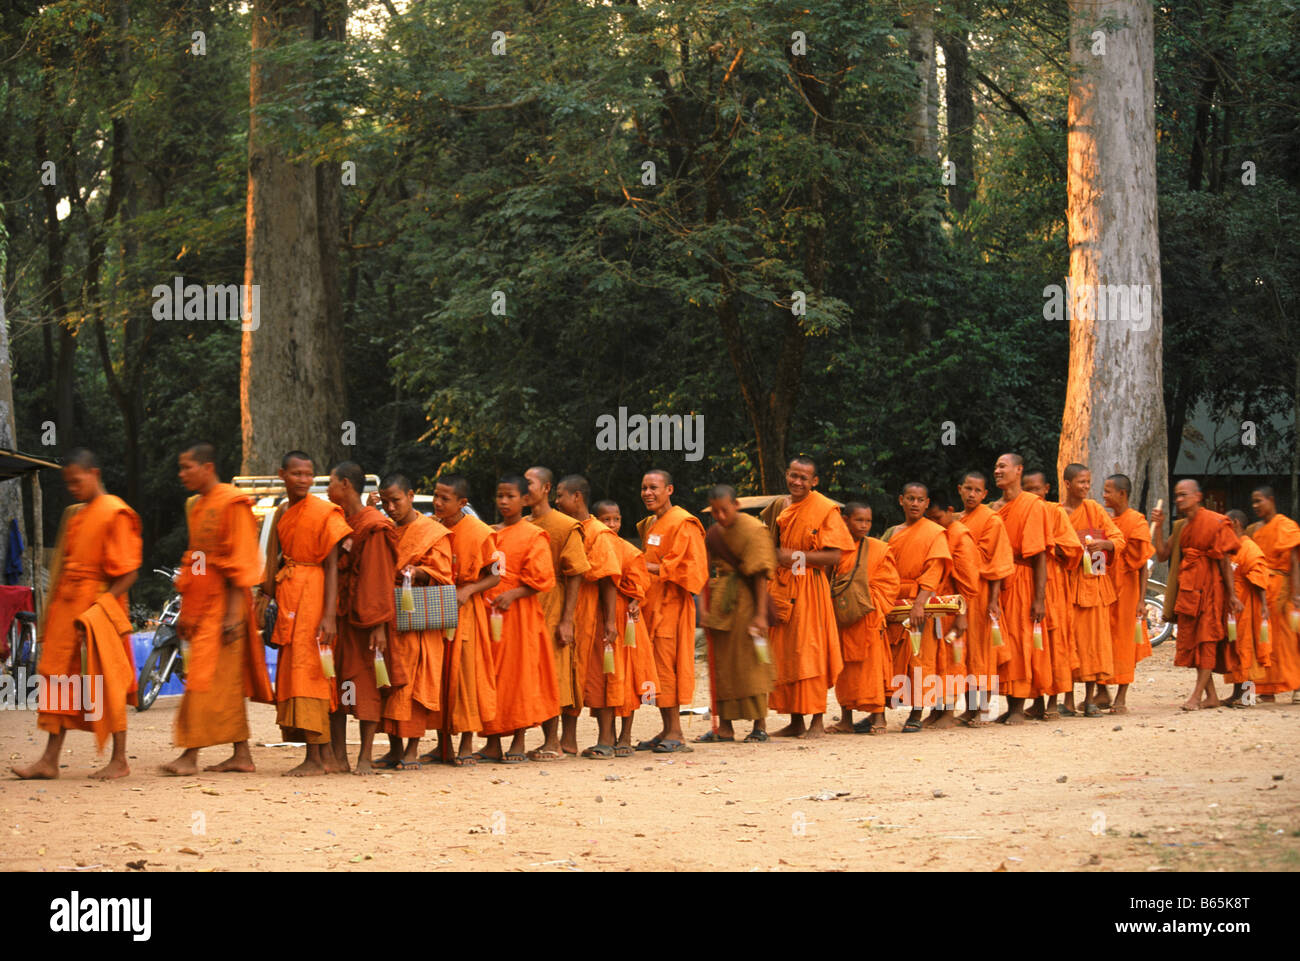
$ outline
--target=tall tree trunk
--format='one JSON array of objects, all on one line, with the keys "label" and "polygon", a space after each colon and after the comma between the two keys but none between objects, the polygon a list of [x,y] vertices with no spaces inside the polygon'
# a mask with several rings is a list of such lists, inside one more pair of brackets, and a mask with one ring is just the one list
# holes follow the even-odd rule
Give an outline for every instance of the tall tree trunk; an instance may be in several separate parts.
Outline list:
[{"label": "tall tree trunk", "polygon": [[279,2],[258,0],[253,8],[250,84],[249,175],[247,199],[245,285],[260,285],[260,316],[257,328],[243,330],[241,358],[241,418],[244,473],[269,473],[278,468],[281,453],[290,448],[307,449],[323,467],[341,457],[346,403],[343,361],[342,313],[337,273],[339,230],[339,172],[337,164],[290,163],[258,110],[264,102],[284,99],[292,86],[307,80],[303,68],[268,64],[261,53],[285,43],[305,39],[342,40],[347,7],[345,0]]},{"label": "tall tree trunk", "polygon": [[947,121],[947,155],[955,170],[955,177],[947,191],[949,203],[959,217],[967,211],[975,188],[973,135],[975,120],[975,112],[969,65],[968,35],[964,28],[942,35],[941,40],[945,61],[945,94]]},{"label": "tall tree trunk", "polygon": [[[58,328],[58,348],[54,363],[54,401],[56,424],[56,442],[60,449],[68,449],[77,438],[74,389],[76,338],[74,331],[67,322],[69,312],[64,290],[64,253],[65,241],[58,218],[58,204],[61,194],[58,184],[63,183],[71,171],[55,166],[55,183],[42,184],[42,196],[45,208],[46,250],[43,283],[47,306],[44,312]],[[52,160],[49,151],[45,125],[38,125],[35,137],[38,170],[44,171],[46,162]],[[53,112],[52,82],[47,76],[42,85],[43,99]]]},{"label": "tall tree trunk", "polygon": [[[1156,192],[1154,109],[1154,32],[1150,0],[1069,0],[1070,42],[1068,217],[1073,318],[1070,323],[1069,374],[1058,457],[1058,478],[1068,462],[1089,464],[1096,497],[1107,474],[1129,474],[1137,493],[1147,488],[1150,496],[1168,499],[1167,441],[1162,379],[1162,312]],[[1151,290],[1140,317],[1114,310],[1117,301],[1108,294],[1122,284],[1126,302],[1134,308],[1133,285]],[[1120,24],[1107,31],[1105,54],[1094,56],[1092,34],[1108,21]]]},{"label": "tall tree trunk", "polygon": [[915,2],[907,13],[909,55],[913,62],[918,82],[918,94],[913,106],[911,139],[914,151],[928,160],[938,160],[938,89],[934,26],[934,8],[931,2]]}]

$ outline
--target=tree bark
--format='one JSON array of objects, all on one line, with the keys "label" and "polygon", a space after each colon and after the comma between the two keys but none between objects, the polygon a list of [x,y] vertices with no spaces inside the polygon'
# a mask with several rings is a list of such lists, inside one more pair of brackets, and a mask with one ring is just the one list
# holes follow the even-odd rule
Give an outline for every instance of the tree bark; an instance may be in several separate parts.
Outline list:
[{"label": "tree bark", "polygon": [[[1058,461],[1058,481],[1065,465],[1075,461],[1091,467],[1094,497],[1109,473],[1126,473],[1135,491],[1168,501],[1168,452],[1162,378],[1162,321],[1156,185],[1154,110],[1154,35],[1152,9],[1148,0],[1069,0],[1070,44],[1068,217],[1073,317],[1070,323],[1070,361]],[[1107,288],[1117,285],[1151,287],[1145,317],[1117,316]],[[1093,55],[1092,33],[1109,19],[1121,24],[1107,32],[1105,54]]]},{"label": "tree bark", "polygon": [[938,160],[938,97],[937,62],[935,54],[934,7],[930,2],[913,3],[907,14],[909,54],[913,62],[918,82],[918,92],[913,108],[911,141],[915,152],[929,160]]},{"label": "tree bark", "polygon": [[960,216],[967,211],[975,189],[973,135],[975,120],[975,111],[969,66],[968,33],[963,29],[940,37],[945,59],[945,96],[947,116],[947,155],[955,170],[954,182],[948,186],[947,195],[952,209]]},{"label": "tree bark", "polygon": [[342,40],[346,14],[346,0],[326,0],[321,5],[307,0],[258,0],[253,8],[245,278],[246,289],[260,285],[260,316],[257,328],[243,330],[241,350],[241,421],[244,473],[273,473],[285,449],[300,448],[312,453],[321,469],[342,457],[346,399],[343,358],[342,311],[338,282],[339,204],[340,181],[338,164],[290,163],[259,111],[261,103],[283,99],[292,85],[308,79],[301,67],[268,64],[261,53],[289,41],[308,39]]}]

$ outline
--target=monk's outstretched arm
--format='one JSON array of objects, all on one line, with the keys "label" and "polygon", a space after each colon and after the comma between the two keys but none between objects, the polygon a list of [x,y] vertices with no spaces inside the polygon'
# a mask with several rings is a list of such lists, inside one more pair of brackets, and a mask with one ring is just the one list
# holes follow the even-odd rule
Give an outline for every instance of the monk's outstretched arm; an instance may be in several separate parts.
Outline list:
[{"label": "monk's outstretched arm", "polygon": [[1172,553],[1173,540],[1166,540],[1163,525],[1164,511],[1158,508],[1153,510],[1151,515],[1154,526],[1152,531],[1153,545],[1157,562],[1163,563],[1168,561]]},{"label": "monk's outstretched arm", "polygon": [[324,563],[325,577],[324,601],[321,621],[318,627],[318,633],[322,642],[328,644],[332,643],[337,633],[336,620],[337,590],[337,571],[338,547],[337,542],[331,549],[329,554]]},{"label": "monk's outstretched arm", "polygon": [[619,635],[619,629],[616,623],[617,601],[617,591],[612,577],[607,576],[600,579],[598,586],[599,595],[604,613],[604,621],[606,628],[605,637],[606,643],[612,643]]},{"label": "monk's outstretched arm", "polygon": [[1218,559],[1218,565],[1225,588],[1225,594],[1230,612],[1234,614],[1240,614],[1244,608],[1242,603],[1236,594],[1233,582],[1233,574],[1230,557],[1225,556]]},{"label": "monk's outstretched arm", "polygon": [[568,646],[574,643],[575,637],[574,619],[578,597],[582,579],[581,574],[567,575],[564,579],[564,605],[560,620],[556,628],[556,640],[562,646]]},{"label": "monk's outstretched arm", "polygon": [[751,582],[755,599],[755,613],[749,625],[751,629],[756,629],[761,633],[766,633],[769,627],[767,615],[768,605],[768,575],[766,571],[759,571],[752,576]]},{"label": "monk's outstretched arm", "polygon": [[1034,597],[1031,607],[1031,618],[1036,621],[1042,621],[1045,616],[1045,595],[1047,576],[1047,560],[1045,551],[1033,556],[1032,560],[1034,567]]},{"label": "monk's outstretched arm", "polygon": [[1000,598],[1002,580],[994,580],[989,582],[989,590],[988,613],[993,616],[1001,617]]},{"label": "monk's outstretched arm", "polygon": [[1140,567],[1140,576],[1138,598],[1138,609],[1136,613],[1138,617],[1145,617],[1145,602],[1149,577],[1149,569],[1147,564],[1143,563]]},{"label": "monk's outstretched arm", "polygon": [[459,606],[463,606],[476,594],[496,586],[500,580],[500,573],[493,573],[490,566],[482,569],[480,578],[473,582],[468,583],[457,588],[457,601]]}]

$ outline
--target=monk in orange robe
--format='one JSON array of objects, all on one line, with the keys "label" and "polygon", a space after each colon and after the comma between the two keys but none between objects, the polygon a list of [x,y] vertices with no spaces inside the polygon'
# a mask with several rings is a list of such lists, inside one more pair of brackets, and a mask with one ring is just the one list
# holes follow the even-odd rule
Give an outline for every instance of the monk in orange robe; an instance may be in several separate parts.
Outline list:
[{"label": "monk in orange robe", "polygon": [[338,576],[338,621],[337,668],[340,708],[331,714],[331,742],[336,761],[347,771],[346,732],[348,715],[358,717],[362,742],[353,772],[362,775],[373,773],[371,753],[382,712],[381,687],[398,688],[411,683],[404,660],[386,658],[395,633],[395,593],[398,532],[392,522],[378,509],[361,503],[366,477],[359,466],[347,460],[331,469],[328,492],[331,501],[341,507],[352,532],[341,545]]},{"label": "monk in orange robe", "polygon": [[1233,694],[1222,701],[1224,707],[1243,708],[1254,705],[1255,697],[1246,697],[1256,683],[1265,679],[1268,666],[1272,663],[1271,646],[1263,647],[1260,643],[1260,629],[1267,606],[1267,589],[1269,570],[1263,552],[1245,530],[1248,518],[1241,510],[1229,510],[1225,514],[1241,544],[1232,557],[1234,592],[1243,605],[1243,611],[1235,625],[1236,639],[1229,634],[1228,642],[1223,649],[1223,663],[1216,665],[1216,673],[1222,674],[1226,683],[1233,683]]},{"label": "monk in orange robe", "polygon": [[524,501],[530,512],[528,520],[547,532],[556,579],[555,587],[538,595],[552,643],[562,717],[550,718],[542,726],[544,743],[528,753],[533,761],[550,761],[577,754],[576,722],[583,705],[582,697],[591,638],[585,638],[579,643],[574,629],[579,590],[590,567],[583,546],[582,530],[576,519],[552,508],[550,503],[553,475],[546,467],[532,467],[524,473],[528,486]]},{"label": "monk in orange robe", "polygon": [[1004,640],[997,648],[993,647],[992,622],[1002,618],[1000,599],[1002,582],[1014,573],[1015,567],[1011,546],[1002,518],[984,503],[988,490],[987,478],[981,472],[971,470],[962,476],[959,488],[964,510],[958,517],[970,532],[979,553],[979,589],[972,600],[968,601],[966,655],[968,674],[974,685],[968,689],[968,709],[957,719],[967,726],[976,727],[986,724],[989,710],[988,699],[997,682],[999,663],[1010,657]]},{"label": "monk in orange robe", "polygon": [[1292,703],[1300,703],[1300,525],[1290,518],[1277,512],[1274,491],[1266,485],[1258,488],[1252,493],[1252,508],[1263,523],[1252,536],[1255,542],[1263,552],[1269,572],[1267,595],[1271,655],[1264,679],[1256,684],[1256,691],[1262,701],[1275,700],[1277,694],[1292,690]]},{"label": "monk in orange robe", "polygon": [[1014,452],[999,456],[994,468],[994,481],[1003,494],[995,507],[1004,524],[1012,550],[1015,570],[1002,584],[1000,603],[1003,615],[999,625],[1007,655],[999,664],[999,690],[1007,696],[1008,710],[997,719],[999,723],[1017,724],[1025,722],[1024,701],[1031,695],[1034,685],[1033,671],[1036,633],[1041,644],[1042,625],[1046,614],[1046,595],[1048,575],[1048,554],[1053,545],[1052,526],[1046,504],[1041,497],[1022,488],[1023,458]]},{"label": "monk in orange robe", "polygon": [[[445,639],[442,679],[442,710],[429,720],[439,731],[439,746],[419,760],[461,766],[474,765],[473,736],[495,717],[497,706],[495,670],[485,592],[500,582],[494,531],[478,517],[466,513],[470,490],[465,477],[455,474],[440,475],[435,485],[434,508],[438,520],[449,530],[458,606],[458,623],[452,639]],[[460,743],[454,755],[451,749],[452,735],[460,733]]]},{"label": "monk in orange robe", "polygon": [[[142,556],[139,516],[120,499],[105,492],[95,454],[79,447],[68,454],[61,474],[69,493],[77,503],[67,508],[62,518],[39,632],[38,695],[38,728],[48,733],[45,751],[35,763],[11,769],[21,779],[56,779],[59,775],[59,759],[67,730],[93,731],[100,750],[111,734],[114,747],[109,763],[89,776],[95,779],[111,779],[129,775],[126,751],[126,704],[135,704],[135,667],[130,644],[127,591],[135,581]],[[83,619],[94,612],[102,630],[88,630]]]},{"label": "monk in orange robe", "polygon": [[1068,464],[1064,470],[1065,490],[1064,508],[1075,531],[1085,550],[1085,562],[1069,573],[1068,586],[1072,608],[1071,634],[1073,651],[1078,660],[1062,713],[1069,716],[1075,713],[1073,686],[1081,681],[1085,684],[1084,717],[1101,717],[1101,708],[1096,702],[1097,689],[1114,670],[1111,624],[1113,607],[1117,600],[1113,582],[1107,573],[1116,555],[1124,550],[1126,543],[1117,525],[1101,505],[1087,496],[1091,489],[1091,471],[1082,464]]},{"label": "monk in orange robe", "polygon": [[1169,540],[1165,539],[1162,523],[1165,514],[1159,507],[1152,511],[1151,519],[1156,525],[1154,544],[1158,562],[1165,562],[1178,552],[1176,576],[1171,576],[1166,595],[1165,621],[1177,620],[1176,666],[1193,667],[1197,673],[1196,687],[1182,709],[1188,711],[1221,706],[1213,682],[1213,668],[1222,658],[1220,647],[1227,643],[1226,615],[1239,616],[1244,608],[1235,594],[1230,559],[1240,543],[1226,517],[1203,507],[1203,495],[1198,482],[1186,478],[1175,485],[1174,502],[1182,518],[1175,524]]},{"label": "monk in orange robe", "polygon": [[[943,703],[942,692],[936,698],[936,686],[942,688],[942,680],[938,674],[938,642],[925,611],[925,604],[941,590],[951,570],[952,557],[944,528],[923,516],[930,502],[927,485],[913,481],[904,485],[898,501],[904,512],[904,522],[895,529],[887,545],[899,575],[899,590],[889,606],[911,603],[908,622],[888,624],[888,635],[892,653],[891,706],[908,705],[911,709],[903,728],[903,733],[916,733],[922,729],[922,710],[927,702],[933,707]],[[916,651],[910,635],[919,630],[921,636],[920,650]]]},{"label": "monk in orange robe", "polygon": [[652,582],[641,608],[645,615],[654,650],[658,685],[654,693],[662,721],[661,731],[652,738],[638,743],[636,749],[661,753],[693,750],[684,742],[679,713],[680,706],[690,704],[694,696],[695,606],[694,595],[702,590],[708,579],[707,559],[702,522],[686,510],[670,503],[674,487],[668,471],[653,469],[642,476],[641,498],[650,514],[636,525]]},{"label": "monk in orange robe", "polygon": [[186,488],[198,494],[188,509],[189,548],[181,563],[176,585],[183,601],[177,630],[187,645],[185,691],[175,719],[175,743],[185,751],[160,771],[167,776],[196,775],[199,749],[218,744],[232,744],[233,756],[204,770],[219,772],[254,772],[255,768],[249,747],[245,697],[267,704],[275,703],[260,631],[255,620],[251,590],[261,579],[262,563],[258,548],[258,530],[249,499],[232,485],[221,483],[216,472],[215,449],[204,442],[186,450],[179,457],[179,477]]},{"label": "monk in orange robe", "polygon": [[[1070,693],[1072,703],[1073,675],[1079,664],[1072,634],[1073,608],[1070,598],[1070,578],[1082,563],[1083,545],[1062,505],[1048,500],[1051,486],[1043,470],[1025,470],[1022,479],[1024,489],[1041,497],[1046,506],[1052,538],[1047,560],[1048,578],[1046,596],[1046,614],[1043,624],[1043,648],[1034,648],[1032,661],[1034,682],[1032,696],[1037,703],[1025,713],[1030,719],[1049,720],[1058,718],[1057,699],[1061,693]],[[1078,716],[1072,707],[1063,716]]]},{"label": "monk in orange robe", "polygon": [[631,659],[635,648],[626,647],[624,622],[617,619],[617,584],[621,576],[621,567],[615,542],[619,539],[609,528],[592,516],[588,508],[591,493],[588,481],[579,474],[563,477],[556,489],[557,512],[576,519],[581,526],[582,544],[589,567],[583,574],[574,615],[575,637],[575,659],[582,667],[584,681],[581,702],[587,706],[598,724],[597,744],[582,750],[583,758],[614,759],[616,711],[626,700],[631,679]]},{"label": "monk in orange robe", "polygon": [[942,680],[943,701],[936,705],[923,723],[925,727],[948,728],[956,725],[955,706],[973,680],[970,676],[966,654],[970,607],[975,604],[982,589],[980,574],[982,559],[970,529],[956,517],[954,505],[937,503],[932,499],[924,515],[944,529],[952,560],[948,575],[938,591],[939,595],[959,595],[963,600],[967,611],[936,618],[935,632],[937,636],[936,673]]},{"label": "monk in orange robe", "polygon": [[[1109,707],[1112,714],[1127,714],[1126,693],[1135,676],[1136,663],[1152,654],[1148,633],[1145,602],[1148,574],[1147,562],[1154,552],[1147,520],[1142,514],[1129,506],[1132,482],[1125,474],[1114,474],[1105,479],[1103,490],[1104,503],[1125,541],[1124,549],[1117,552],[1105,571],[1112,582],[1117,600],[1111,611],[1111,629],[1113,675],[1104,679],[1095,701],[1099,708]],[[1113,703],[1104,684],[1118,684]]]},{"label": "monk in orange robe", "polygon": [[287,501],[276,508],[259,602],[264,605],[274,599],[278,611],[270,643],[279,650],[275,683],[277,718],[283,740],[303,742],[307,746],[303,763],[284,773],[288,777],[343,772],[330,747],[330,713],[338,698],[333,676],[336,639],[337,580],[339,544],[352,533],[340,507],[311,493],[315,465],[308,454],[296,449],[284,454],[278,474],[285,485]]},{"label": "monk in orange robe", "polygon": [[[555,587],[556,581],[547,534],[540,526],[524,521],[522,510],[528,487],[525,478],[509,474],[498,481],[495,502],[502,521],[494,530],[499,563],[500,582],[485,594],[493,609],[492,616],[500,618],[500,639],[493,642],[498,699],[496,716],[482,728],[487,742],[475,759],[511,764],[526,761],[525,740],[527,729],[559,715],[559,696],[551,638],[538,595]],[[506,733],[513,735],[509,749],[502,753],[501,738]]]},{"label": "monk in orange robe", "polygon": [[[843,515],[857,550],[843,552],[836,570],[837,577],[852,577],[866,587],[874,609],[852,624],[837,623],[843,664],[835,685],[836,699],[842,710],[840,721],[826,728],[828,733],[849,733],[882,734],[885,727],[886,682],[893,669],[885,629],[885,617],[898,594],[900,577],[886,543],[869,535],[873,518],[872,507],[858,502],[848,502],[843,509]],[[855,724],[852,716],[854,710],[864,711],[868,716]]]},{"label": "monk in orange robe", "polygon": [[[375,768],[403,770],[420,769],[419,741],[441,710],[445,633],[442,629],[394,631],[387,658],[401,663],[401,670],[411,681],[406,685],[382,691],[381,730],[389,736],[390,751],[374,763]],[[452,544],[446,526],[414,509],[414,492],[407,476],[397,473],[384,477],[378,492],[381,507],[397,528],[396,587],[403,589],[409,575],[411,588],[453,584]]]},{"label": "monk in orange robe", "polygon": [[615,501],[603,500],[594,504],[592,509],[597,519],[617,536],[614,544],[620,567],[620,576],[616,585],[617,593],[616,623],[626,624],[630,621],[635,632],[635,644],[630,653],[629,678],[623,703],[615,707],[615,714],[620,720],[620,728],[614,746],[615,757],[629,757],[636,751],[631,742],[632,723],[636,709],[643,704],[656,707],[655,693],[659,688],[654,646],[642,613],[642,605],[653,580],[646,566],[645,555],[619,535],[621,528],[621,510]]}]

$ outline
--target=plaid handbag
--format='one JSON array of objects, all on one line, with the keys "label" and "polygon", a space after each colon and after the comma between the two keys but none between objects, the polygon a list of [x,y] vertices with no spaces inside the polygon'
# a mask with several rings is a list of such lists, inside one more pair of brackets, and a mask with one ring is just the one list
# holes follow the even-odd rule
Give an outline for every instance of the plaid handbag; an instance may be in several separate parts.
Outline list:
[{"label": "plaid handbag", "polygon": [[400,631],[431,630],[441,629],[447,631],[455,630],[458,622],[458,606],[455,585],[433,585],[429,586],[414,586],[410,588],[415,607],[414,611],[402,611],[401,606],[403,587],[395,587],[396,630]]}]

